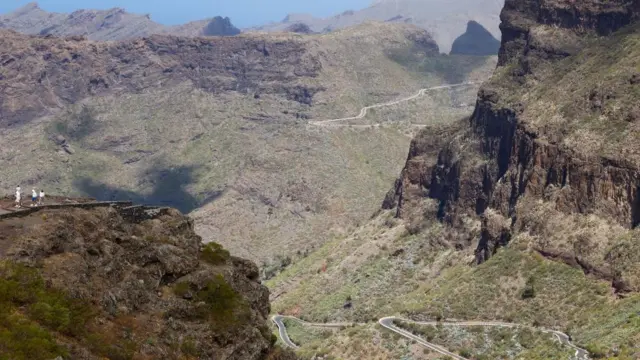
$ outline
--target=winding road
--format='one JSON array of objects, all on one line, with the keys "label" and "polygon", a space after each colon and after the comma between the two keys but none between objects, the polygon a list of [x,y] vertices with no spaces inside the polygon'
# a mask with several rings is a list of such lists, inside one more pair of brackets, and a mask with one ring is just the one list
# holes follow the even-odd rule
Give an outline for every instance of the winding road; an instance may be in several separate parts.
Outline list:
[{"label": "winding road", "polygon": [[[584,349],[578,347],[572,343],[571,339],[567,334],[557,331],[511,323],[483,321],[463,321],[441,322],[432,321],[430,322],[419,322],[391,316],[379,319],[378,323],[383,327],[417,343],[424,347],[457,360],[470,360],[466,358],[451,352],[441,346],[429,342],[424,339],[417,336],[408,331],[395,326],[394,322],[396,320],[419,325],[442,326],[479,326],[506,327],[510,328],[523,327],[534,329],[544,332],[553,334],[562,344],[576,350],[574,357],[575,360],[589,360],[588,352]],[[355,323],[309,323],[294,317],[288,316],[274,315],[272,320],[278,328],[280,337],[285,344],[292,348],[297,349],[299,346],[292,342],[287,333],[286,327],[282,320],[286,318],[297,321],[304,325],[314,327],[320,327],[341,328],[357,324]]]},{"label": "winding road", "polygon": [[[395,320],[421,325],[462,326],[480,326],[503,327],[513,328],[518,327],[524,327],[538,330],[544,332],[553,334],[562,344],[575,350],[574,360],[589,360],[589,355],[587,351],[574,345],[568,335],[558,331],[532,327],[519,324],[498,322],[472,321],[432,322],[418,322],[391,316],[379,319],[378,323],[383,327],[417,343],[424,347],[457,360],[470,360],[457,354],[451,352],[441,346],[429,342],[409,332],[394,325]],[[337,122],[362,119],[367,115],[368,110],[376,108],[391,106],[410,101],[425,95],[427,91],[442,89],[446,89],[471,85],[481,84],[481,82],[466,82],[457,84],[443,85],[419,90],[417,94],[399,100],[363,107],[358,116],[317,121],[309,121],[308,125],[321,126],[340,126],[342,125],[330,125]],[[284,319],[290,319],[310,327],[335,328],[342,328],[354,325],[363,325],[358,323],[310,323],[291,316],[274,315],[272,320],[278,328],[279,336],[285,345],[294,349],[299,348],[289,337],[285,326],[283,322]],[[379,127],[380,124],[372,125],[348,125],[355,127]]]},{"label": "winding road", "polygon": [[[360,112],[357,116],[344,118],[332,119],[317,121],[309,121],[309,125],[320,126],[326,126],[333,123],[352,120],[356,120],[364,118],[367,114],[368,110],[376,108],[391,106],[410,101],[418,98],[425,95],[427,91],[443,89],[447,89],[459,87],[472,85],[481,84],[481,82],[467,82],[463,83],[444,85],[428,88],[420,89],[417,94],[401,99],[389,102],[371,105],[366,107],[362,108]],[[367,127],[371,125],[369,125],[362,125]]]}]

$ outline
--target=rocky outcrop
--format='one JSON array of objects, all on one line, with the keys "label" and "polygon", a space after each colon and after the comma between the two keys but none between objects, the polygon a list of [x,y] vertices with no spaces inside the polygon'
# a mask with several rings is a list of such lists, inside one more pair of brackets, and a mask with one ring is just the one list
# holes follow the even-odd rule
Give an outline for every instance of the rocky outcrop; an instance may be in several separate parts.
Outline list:
[{"label": "rocky outcrop", "polygon": [[[145,212],[145,216],[130,220],[133,208],[117,209],[113,207],[78,209],[48,209],[24,218],[0,221],[2,248],[8,249],[1,255],[0,282],[13,278],[25,266],[37,270],[32,276],[42,277],[46,286],[33,295],[40,299],[33,304],[28,300],[22,302],[27,316],[52,332],[61,331],[62,325],[52,326],[51,321],[39,315],[49,303],[51,294],[61,292],[68,299],[56,304],[75,317],[77,307],[85,307],[93,316],[73,324],[81,329],[60,343],[64,352],[73,358],[91,359],[118,354],[125,357],[166,358],[193,357],[204,359],[266,359],[274,351],[272,335],[267,325],[267,317],[270,311],[268,290],[259,282],[257,265],[234,257],[215,244],[203,247],[200,237],[195,234],[192,220],[171,209],[137,209]],[[41,287],[24,278],[25,285]],[[11,271],[7,272],[7,264],[11,264]]]},{"label": "rocky outcrop", "polygon": [[[620,100],[625,94],[603,96],[595,90],[586,93],[592,107],[579,106],[580,114],[567,112],[557,115],[558,120],[551,121],[552,114],[539,114],[547,107],[573,107],[580,97],[545,97],[539,106],[531,96],[541,96],[543,89],[555,86],[559,75],[572,71],[579,63],[558,69],[561,59],[581,61],[577,54],[588,50],[591,57],[608,50],[604,44],[600,49],[589,38],[597,36],[618,36],[609,42],[624,41],[624,35],[616,35],[622,28],[635,22],[640,14],[640,3],[636,1],[581,1],[507,0],[501,17],[503,34],[499,66],[496,74],[479,92],[476,108],[465,128],[449,136],[439,151],[435,166],[421,159],[426,156],[432,160],[434,151],[429,142],[442,143],[441,136],[435,141],[427,131],[414,140],[408,160],[394,194],[387,197],[386,206],[396,197],[399,217],[412,212],[412,205],[427,197],[438,201],[438,217],[454,225],[462,217],[472,215],[482,220],[483,228],[477,247],[479,262],[483,261],[520,231],[535,232],[535,228],[524,228],[517,220],[527,209],[518,205],[524,197],[552,204],[557,214],[593,215],[617,225],[632,228],[640,223],[639,171],[640,167],[636,157],[626,156],[622,140],[607,139],[608,146],[620,140],[619,152],[599,153],[588,144],[576,143],[575,138],[591,131],[583,121],[595,112],[608,116],[602,109],[616,97],[616,108],[625,113],[629,103]],[[609,265],[600,262],[609,255],[602,253],[600,259],[586,259],[579,248],[590,242],[583,237],[582,244],[574,245],[574,252],[565,252],[560,257],[592,274],[610,279]],[[537,247],[541,254],[551,254],[546,245]],[[621,78],[625,88],[632,78],[623,74]],[[587,83],[592,80],[583,74],[574,76]],[[592,67],[593,79],[601,79],[597,74],[600,68]],[[596,83],[579,87],[588,89]]]},{"label": "rocky outcrop", "polygon": [[202,90],[213,93],[236,91],[243,93],[279,94],[296,101],[308,104],[321,88],[296,84],[300,78],[312,78],[318,75],[321,65],[318,58],[309,54],[302,43],[291,38],[283,39],[262,37],[180,38],[169,36],[153,36],[149,38],[119,43],[97,43],[75,38],[63,39],[25,36],[11,31],[0,31],[0,127],[14,125],[20,121],[28,121],[68,104],[77,102],[89,96],[125,93],[140,93],[148,89],[171,86],[190,81]]},{"label": "rocky outcrop", "polygon": [[474,21],[470,21],[467,26],[466,32],[455,40],[452,45],[452,49],[450,54],[486,56],[497,55],[500,48],[500,41],[495,38],[489,31],[480,24]]},{"label": "rocky outcrop", "polygon": [[640,4],[633,0],[618,0],[605,2],[592,0],[579,1],[559,0],[535,0],[513,1],[507,0],[501,14],[502,44],[500,54],[499,65],[503,65],[516,58],[525,54],[529,47],[533,28],[539,25],[548,25],[579,32],[594,31],[600,35],[608,35],[637,20],[640,15]]},{"label": "rocky outcrop", "polygon": [[204,29],[202,34],[205,36],[231,36],[240,34],[240,30],[233,25],[228,17],[224,17],[217,16],[209,21],[207,25]]},{"label": "rocky outcrop", "polygon": [[303,23],[296,23],[289,26],[285,29],[285,31],[303,34],[310,34],[314,33],[312,29],[307,25]]}]

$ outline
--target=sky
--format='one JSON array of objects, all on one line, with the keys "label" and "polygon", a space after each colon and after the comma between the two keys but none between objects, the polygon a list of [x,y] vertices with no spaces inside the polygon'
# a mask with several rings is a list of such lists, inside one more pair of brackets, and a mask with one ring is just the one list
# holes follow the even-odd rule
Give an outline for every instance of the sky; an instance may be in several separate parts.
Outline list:
[{"label": "sky", "polygon": [[[43,10],[57,12],[71,12],[78,9],[106,9],[114,7],[123,7],[129,12],[145,14],[150,13],[153,20],[168,25],[178,24],[215,16],[228,16],[237,27],[246,27],[259,25],[274,21],[281,21],[288,13],[309,13],[319,17],[325,17],[337,14],[347,10],[356,10],[364,8],[370,4],[372,0],[177,0],[41,0],[37,2]],[[29,0],[0,0],[0,13],[9,12],[30,2]]]}]

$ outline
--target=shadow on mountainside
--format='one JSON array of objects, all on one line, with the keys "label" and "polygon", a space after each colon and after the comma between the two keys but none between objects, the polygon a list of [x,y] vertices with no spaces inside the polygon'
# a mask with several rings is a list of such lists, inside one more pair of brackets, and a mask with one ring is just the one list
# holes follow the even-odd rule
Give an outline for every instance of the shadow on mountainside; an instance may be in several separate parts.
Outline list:
[{"label": "shadow on mountainside", "polygon": [[167,206],[175,208],[186,214],[199,207],[205,204],[215,200],[222,195],[223,191],[217,191],[209,193],[202,199],[196,197],[186,191],[186,187],[193,182],[193,177],[194,167],[183,166],[169,169],[163,168],[151,170],[145,177],[139,185],[143,187],[152,188],[152,192],[137,192],[126,189],[119,188],[106,184],[101,183],[89,178],[82,178],[74,182],[74,187],[86,195],[101,201],[124,200],[130,200],[138,204],[143,204],[157,206]]}]

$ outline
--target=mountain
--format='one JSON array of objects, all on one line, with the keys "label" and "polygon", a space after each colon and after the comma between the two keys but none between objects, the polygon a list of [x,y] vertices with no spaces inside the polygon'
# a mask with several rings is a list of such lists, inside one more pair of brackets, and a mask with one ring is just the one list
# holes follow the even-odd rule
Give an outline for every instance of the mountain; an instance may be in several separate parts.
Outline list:
[{"label": "mountain", "polygon": [[166,26],[152,21],[149,15],[139,15],[127,13],[124,9],[116,8],[105,10],[79,10],[70,14],[52,13],[43,10],[35,3],[30,3],[10,13],[0,16],[0,28],[11,29],[22,33],[36,35],[73,36],[84,36],[93,40],[122,40],[148,36],[154,34],[168,34],[186,36],[236,35],[241,32],[232,25],[229,18],[216,17],[177,26]]},{"label": "mountain", "polygon": [[500,41],[493,37],[493,35],[481,25],[474,21],[469,21],[466,32],[459,37],[453,42],[451,54],[470,55],[478,55],[482,56],[497,55],[500,48]]},{"label": "mountain", "polygon": [[329,18],[318,18],[305,14],[290,14],[283,21],[252,28],[244,31],[283,31],[292,24],[299,23],[305,24],[314,32],[330,31],[348,27],[370,20],[413,24],[429,31],[434,37],[442,52],[449,53],[454,40],[463,33],[468,22],[474,20],[490,31],[495,38],[500,38],[499,21],[499,14],[505,0],[383,0],[374,2],[367,8],[356,11],[351,10]]},{"label": "mountain", "polygon": [[437,46],[426,31],[407,24],[366,23],[354,28],[322,35],[278,34],[243,34],[232,37],[191,38],[160,35],[126,41],[96,42],[78,38],[30,36],[4,30],[0,39],[0,130],[5,146],[0,147],[0,166],[13,170],[0,173],[0,189],[9,194],[18,183],[45,188],[50,193],[90,196],[101,200],[130,199],[136,202],[174,207],[195,217],[197,231],[205,240],[221,243],[234,254],[258,262],[263,269],[277,267],[308,252],[369,218],[401,169],[412,134],[422,125],[452,121],[470,114],[479,84],[431,91],[419,99],[372,110],[362,119],[317,125],[309,122],[357,115],[364,106],[413,96],[418,90],[449,82],[480,81],[487,78],[498,60],[494,57],[461,57],[440,55]]},{"label": "mountain", "polygon": [[[376,322],[383,317],[397,315],[416,320],[500,321],[563,331],[592,358],[639,359],[640,324],[637,313],[640,308],[638,206],[640,158],[638,150],[638,99],[640,95],[640,2],[634,1],[507,0],[501,15],[503,32],[498,66],[491,79],[481,87],[472,117],[425,128],[412,142],[405,166],[377,215],[350,234],[330,241],[267,282],[273,293],[274,312],[296,316],[308,321],[329,323],[356,322],[357,326],[322,334],[296,329],[291,339],[301,344],[300,354],[320,352],[339,358],[428,358],[434,354],[422,354],[423,349],[388,335]],[[457,349],[463,358],[576,358],[576,350],[532,330],[526,336],[505,328],[490,335],[475,337],[436,326],[423,329],[406,329],[442,346]],[[475,328],[475,333],[484,334],[486,330]]]},{"label": "mountain", "polygon": [[27,210],[3,215],[0,222],[0,347],[4,358],[37,360],[60,359],[131,359],[135,358],[174,359],[197,358],[275,360],[295,359],[293,355],[274,346],[275,341],[266,321],[269,313],[268,290],[259,282],[256,264],[233,256],[216,244],[204,245],[194,231],[193,222],[174,209],[86,202],[81,204]]}]

